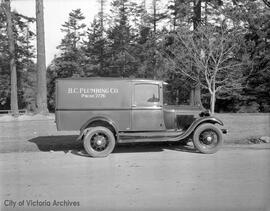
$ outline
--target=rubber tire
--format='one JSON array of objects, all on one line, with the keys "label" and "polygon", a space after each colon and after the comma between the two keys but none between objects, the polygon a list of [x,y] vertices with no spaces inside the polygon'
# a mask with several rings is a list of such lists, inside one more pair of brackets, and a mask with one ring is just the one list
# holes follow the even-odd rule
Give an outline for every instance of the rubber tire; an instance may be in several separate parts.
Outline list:
[{"label": "rubber tire", "polygon": [[[220,149],[223,144],[223,142],[222,131],[217,127],[213,124],[208,123],[204,123],[204,124],[198,126],[194,132],[193,137],[193,143],[197,150],[198,149],[201,153],[208,154],[212,154],[216,152]],[[203,146],[200,142],[199,137],[202,132],[208,129],[210,129],[214,131],[217,135],[218,141],[217,145],[213,148],[208,148]]]},{"label": "rubber tire", "polygon": [[[84,149],[85,149],[88,154],[92,157],[105,157],[109,155],[114,149],[115,145],[115,138],[112,132],[108,128],[99,126],[97,127],[93,127],[85,136],[83,140]],[[101,132],[105,134],[108,138],[109,144],[106,149],[100,152],[99,152],[95,150],[91,147],[90,141],[93,135],[98,132]]]}]

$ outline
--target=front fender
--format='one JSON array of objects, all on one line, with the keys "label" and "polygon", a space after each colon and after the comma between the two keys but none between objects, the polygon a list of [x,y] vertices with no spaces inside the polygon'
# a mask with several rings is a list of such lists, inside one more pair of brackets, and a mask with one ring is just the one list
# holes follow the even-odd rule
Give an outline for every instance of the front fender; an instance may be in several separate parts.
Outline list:
[{"label": "front fender", "polygon": [[197,127],[202,124],[205,123],[219,124],[223,126],[223,122],[219,119],[215,117],[211,116],[206,116],[208,117],[201,117],[195,120],[184,133],[179,136],[178,136],[170,140],[172,141],[176,141],[186,138],[194,132]]},{"label": "front fender", "polygon": [[222,126],[224,125],[222,121],[219,119],[213,116],[209,116],[205,117],[201,117],[195,120],[189,127],[185,133],[187,136],[191,134],[198,126],[204,123],[209,123],[222,125]]},{"label": "front fender", "polygon": [[202,123],[207,123],[218,124],[222,126],[224,125],[222,121],[218,118],[213,116],[205,116],[207,117],[202,117],[195,120],[194,123],[195,124],[198,126],[199,125]]}]

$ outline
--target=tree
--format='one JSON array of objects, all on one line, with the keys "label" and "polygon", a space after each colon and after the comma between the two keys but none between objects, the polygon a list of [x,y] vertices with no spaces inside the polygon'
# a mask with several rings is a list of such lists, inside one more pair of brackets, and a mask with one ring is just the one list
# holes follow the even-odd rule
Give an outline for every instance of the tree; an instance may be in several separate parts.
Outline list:
[{"label": "tree", "polygon": [[36,37],[34,32],[32,32],[30,26],[36,19],[29,17],[23,15],[16,12],[13,12],[15,43],[16,60],[18,91],[18,102],[19,108],[26,108],[30,111],[36,111],[36,74],[37,76],[36,70],[36,66],[34,62],[35,54],[35,50],[33,44]]},{"label": "tree", "polygon": [[69,15],[68,21],[63,24],[61,30],[61,31],[65,33],[65,37],[62,39],[61,44],[57,47],[64,52],[68,52],[76,49],[79,48],[80,43],[84,34],[84,28],[87,26],[83,23],[81,23],[85,18],[86,17],[82,14],[81,9],[75,9],[70,12]]},{"label": "tree", "polygon": [[10,71],[9,60],[10,60],[9,56],[8,43],[6,17],[4,10],[4,7],[1,3],[0,12],[0,105],[2,109],[10,109],[10,105],[9,101],[10,97]]},{"label": "tree", "polygon": [[[197,28],[203,25],[208,25],[208,16],[212,22],[220,14],[216,14],[218,6],[222,4],[221,0],[216,1],[206,0],[189,0],[185,1],[181,0],[170,0],[168,7],[168,17],[170,18],[170,22],[172,26],[172,30],[170,30],[170,33],[166,35],[166,45],[171,45],[174,41],[174,35],[176,30],[181,27],[185,26],[190,28],[193,27],[193,31],[195,32]],[[188,100],[190,105],[195,106],[193,105],[198,105],[202,107],[201,97],[201,89],[200,85],[195,81],[189,81],[189,83],[185,83],[185,79],[171,73],[173,78],[178,81],[181,85],[181,87],[177,86],[177,92],[182,95],[182,90],[189,90],[190,95]],[[193,68],[196,73],[195,67],[193,67]],[[194,35],[194,39],[197,39]]]},{"label": "tree", "polygon": [[269,93],[270,87],[269,81],[270,69],[270,41],[269,43],[270,35],[270,15],[269,10],[265,4],[260,0],[253,1],[243,0],[239,0],[232,4],[227,3],[223,8],[222,13],[226,18],[227,21],[232,27],[241,29],[243,36],[243,44],[241,48],[241,54],[246,55],[246,59],[244,73],[246,79],[244,82],[244,88],[239,100],[234,100],[234,109],[243,112],[249,111],[256,112],[260,111],[263,112],[268,112],[270,109],[270,97]]},{"label": "tree", "polygon": [[3,2],[1,4],[1,9],[2,7],[6,16],[7,22],[8,45],[9,49],[9,61],[11,80],[11,95],[10,99],[11,103],[11,110],[13,114],[13,115],[17,116],[19,114],[18,107],[18,103],[17,84],[17,75],[15,59],[15,43],[13,31],[13,23],[11,9],[10,4],[10,0],[3,0]]},{"label": "tree", "polygon": [[165,19],[167,17],[166,16],[165,12],[161,12],[158,3],[161,1],[157,0],[152,0],[152,14],[150,17],[150,22],[151,22],[153,26],[152,29],[152,33],[150,37],[149,38],[149,42],[146,43],[149,44],[150,44],[149,49],[149,55],[151,55],[150,64],[152,66],[153,72],[153,78],[156,79],[158,78],[159,73],[158,69],[160,61],[160,55],[158,51],[158,45],[157,40],[160,34],[159,32],[158,34],[158,23]]},{"label": "tree", "polygon": [[[246,63],[246,68],[245,75],[247,76],[247,80],[245,82],[245,87],[243,95],[242,106],[247,108],[249,110],[266,112],[270,112],[270,86],[269,82],[270,76],[270,33],[270,17],[269,10],[267,13],[267,7],[259,1],[257,2],[247,2],[245,5],[245,9],[242,13],[241,19],[245,24],[247,32],[246,32],[244,37],[245,42],[246,50],[248,54],[248,60]],[[258,108],[251,108],[255,106]]]},{"label": "tree", "polygon": [[[244,80],[241,69],[241,60],[236,57],[239,46],[237,40],[241,40],[241,36],[235,31],[228,30],[225,26],[219,27],[198,27],[196,31],[192,33],[188,29],[183,34],[183,29],[176,34],[174,46],[169,50],[173,56],[172,63],[172,67],[180,73],[198,83],[210,93],[211,103],[210,109],[213,114],[215,110],[215,102],[217,93],[223,90],[229,91],[242,89],[241,85],[243,78]],[[200,38],[198,39],[194,39],[194,35]]]},{"label": "tree", "polygon": [[105,41],[104,36],[104,10],[105,0],[100,0],[100,10],[99,15],[100,19],[100,23],[101,37],[100,42],[101,46],[100,47],[100,72],[103,72],[104,64],[104,45]]},{"label": "tree", "polygon": [[55,59],[53,62],[59,77],[63,77],[82,76],[84,75],[84,66],[85,64],[84,53],[81,48],[83,44],[83,38],[85,34],[84,28],[87,26],[82,22],[85,18],[80,9],[75,9],[75,10],[70,11],[68,21],[62,25],[61,31],[65,33],[64,37],[61,41],[61,44],[57,48],[61,50],[61,55]]},{"label": "tree", "polygon": [[[15,55],[15,59],[17,78],[18,105],[19,108],[32,107],[33,111],[36,100],[35,99],[35,92],[36,88],[34,88],[36,74],[35,65],[33,61],[35,54],[34,47],[32,43],[36,35],[31,31],[30,26],[35,20],[34,18],[28,17],[18,13],[16,11],[12,11],[11,15],[12,17],[13,30]],[[10,102],[11,88],[10,83],[11,75],[9,69],[9,58],[8,37],[6,28],[7,24],[7,18],[2,8],[0,12],[0,109],[4,109],[6,110],[11,109]]]},{"label": "tree", "polygon": [[270,7],[270,1],[268,0],[263,0],[264,3],[269,7]]},{"label": "tree", "polygon": [[192,13],[191,0],[172,0],[169,2],[168,9],[168,16],[170,20],[170,22],[172,26],[172,31],[175,31],[179,26],[184,25],[189,25],[192,19],[193,14]]},{"label": "tree", "polygon": [[86,57],[85,68],[85,75],[88,76],[105,76],[107,71],[107,65],[105,65],[107,62],[108,56],[105,48],[107,44],[106,40],[103,35],[103,29],[100,21],[98,21],[95,17],[93,21],[93,22],[86,32],[87,36],[86,41],[85,39],[82,51],[83,50]]},{"label": "tree", "polygon": [[37,40],[37,100],[37,111],[40,113],[44,114],[48,113],[47,102],[47,94],[46,73],[46,63],[45,52],[44,23],[43,4],[43,0],[36,0],[36,16],[37,24],[36,22]]},{"label": "tree", "polygon": [[107,69],[108,64],[107,60],[108,60],[107,46],[108,44],[106,38],[106,33],[104,25],[106,24],[106,16],[104,12],[105,0],[99,0],[100,5],[100,9],[99,13],[95,16],[93,21],[90,26],[90,27],[87,28],[86,35],[86,39],[84,39],[82,50],[83,50],[86,57],[85,72],[86,76],[105,76],[108,71],[108,67]]},{"label": "tree", "polygon": [[130,26],[128,15],[132,5],[126,0],[116,0],[112,2],[113,11],[114,18],[113,16],[114,24],[109,28],[108,32],[108,36],[110,52],[110,68],[111,70],[109,74],[112,76],[119,76],[126,77],[130,75],[136,71],[134,64],[135,60],[134,56],[131,51],[131,43],[134,37],[134,34],[132,34],[131,25]]},{"label": "tree", "polygon": [[[196,32],[196,31],[201,25],[202,18],[201,15],[201,7],[202,0],[193,0],[193,29],[195,34]],[[201,97],[201,88],[199,82],[198,84],[198,80],[195,80],[194,86],[190,93],[190,105],[197,105],[202,106]],[[195,72],[198,70],[195,70],[196,66],[192,67],[193,71]],[[197,37],[195,36],[193,36],[193,39],[197,39]]]}]

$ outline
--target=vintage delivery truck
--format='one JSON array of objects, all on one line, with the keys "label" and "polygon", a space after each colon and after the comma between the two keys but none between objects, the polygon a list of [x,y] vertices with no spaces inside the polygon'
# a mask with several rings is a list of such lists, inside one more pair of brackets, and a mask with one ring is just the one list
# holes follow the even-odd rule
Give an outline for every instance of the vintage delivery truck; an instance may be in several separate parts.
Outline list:
[{"label": "vintage delivery truck", "polygon": [[81,131],[78,140],[82,141],[85,149],[88,154],[93,157],[103,157],[109,155],[113,150],[117,143],[144,142],[173,141],[178,141],[192,139],[195,147],[202,153],[215,153],[221,146],[223,142],[222,133],[226,133],[226,129],[221,129],[217,126],[223,126],[222,121],[206,112],[201,111],[199,108],[188,106],[170,106],[163,103],[165,82],[156,80],[134,79],[104,78],[87,78],[85,79],[58,79],[56,83],[56,122],[58,130],[76,130]]}]

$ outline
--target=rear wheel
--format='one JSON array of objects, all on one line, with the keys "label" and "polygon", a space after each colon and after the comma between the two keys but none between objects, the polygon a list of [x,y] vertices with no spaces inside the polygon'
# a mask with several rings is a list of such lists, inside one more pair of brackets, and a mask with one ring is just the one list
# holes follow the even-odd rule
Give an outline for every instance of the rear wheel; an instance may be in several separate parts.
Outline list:
[{"label": "rear wheel", "polygon": [[93,127],[85,136],[83,140],[84,147],[87,153],[92,157],[105,157],[109,155],[113,150],[115,146],[115,138],[113,134],[108,128],[103,127],[99,126],[101,127]]},{"label": "rear wheel", "polygon": [[222,133],[220,129],[214,125],[212,124],[206,123],[208,124],[203,124],[199,126],[198,127],[195,131],[193,137],[193,142],[195,147],[201,152],[207,154],[209,154],[217,152],[219,150],[223,143]]}]

